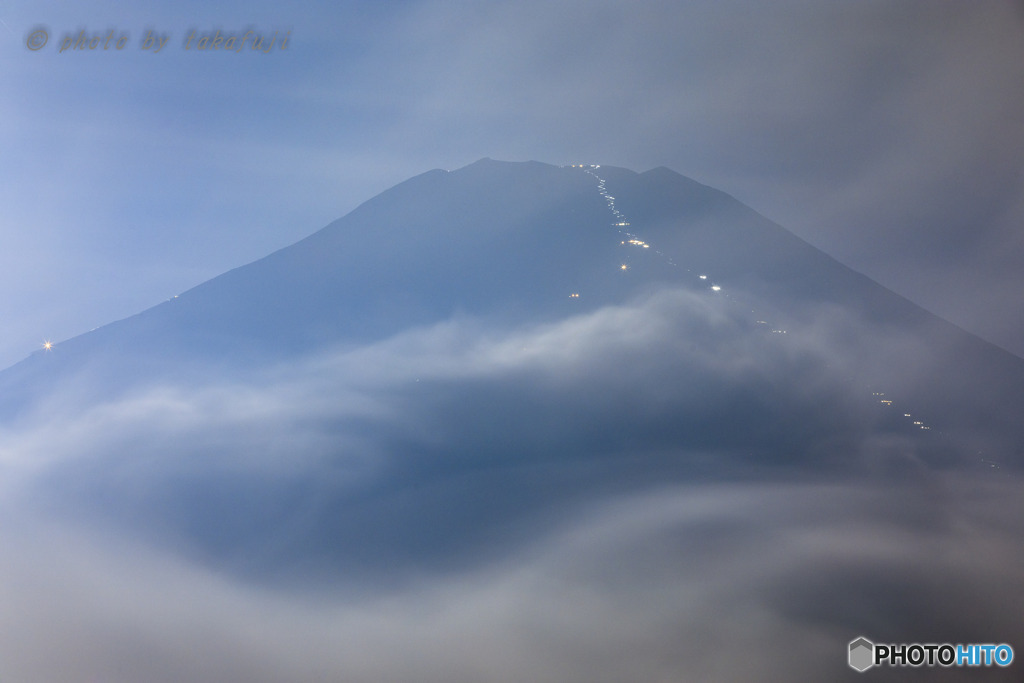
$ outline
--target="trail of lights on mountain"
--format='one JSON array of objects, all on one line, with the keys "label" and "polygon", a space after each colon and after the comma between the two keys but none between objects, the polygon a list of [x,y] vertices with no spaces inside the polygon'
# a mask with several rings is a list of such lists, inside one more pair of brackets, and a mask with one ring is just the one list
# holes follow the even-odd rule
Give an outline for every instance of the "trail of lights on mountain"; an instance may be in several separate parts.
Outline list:
[{"label": "trail of lights on mountain", "polygon": [[[625,247],[634,247],[642,249],[651,249],[651,245],[626,228],[632,227],[630,221],[615,205],[615,197],[608,192],[605,179],[596,172],[600,165],[589,165],[580,164],[569,166],[580,169],[597,180],[597,188],[599,193],[605,201],[614,218],[614,222],[610,225],[621,235],[620,244]],[[651,252],[665,260],[667,264],[674,268],[680,268],[670,256],[655,248]],[[619,269],[624,271],[629,269],[631,257],[628,253],[624,263],[620,264]],[[722,286],[711,283],[710,290],[717,292],[722,292]],[[701,275],[700,280],[707,280],[707,275]],[[689,268],[683,269],[690,273]]]},{"label": "trail of lights on mountain", "polygon": [[[578,168],[597,180],[597,190],[605,201],[614,218],[612,225],[623,238],[619,243],[625,247],[636,247],[649,250],[652,246],[627,229],[631,226],[630,220],[615,206],[615,197],[608,192],[605,180],[597,172],[601,165],[572,164],[570,168]],[[696,277],[708,289],[738,303],[705,273],[700,273]],[[904,412],[903,416],[912,428],[929,432],[933,428],[922,420],[914,419],[914,413]],[[885,392],[873,392],[872,396],[882,407],[895,408],[894,400],[886,398]],[[674,268],[680,268],[670,256],[655,248],[651,250],[654,254],[664,259],[667,264]],[[789,332],[785,329],[771,327],[767,321],[757,320],[755,324],[767,326],[771,334],[785,335]],[[630,267],[630,258],[627,254],[626,260],[618,266],[621,271],[628,271]],[[579,298],[579,293],[572,293],[570,297]],[[691,273],[690,268],[682,267],[686,272]]]}]

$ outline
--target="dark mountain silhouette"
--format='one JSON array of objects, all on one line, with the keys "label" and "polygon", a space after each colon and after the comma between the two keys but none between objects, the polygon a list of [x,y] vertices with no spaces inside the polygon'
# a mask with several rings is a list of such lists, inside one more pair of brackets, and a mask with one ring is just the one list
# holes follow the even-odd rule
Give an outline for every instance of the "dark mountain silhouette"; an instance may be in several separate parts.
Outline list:
[{"label": "dark mountain silhouette", "polygon": [[432,170],[390,189],[306,239],[255,262],[226,273],[142,313],[59,344],[52,352],[39,352],[0,375],[4,413],[15,414],[68,377],[87,372],[96,396],[155,379],[239,372],[338,345],[362,343],[459,315],[538,323],[621,303],[664,286],[706,289],[714,283],[767,327],[801,327],[825,310],[855,317],[861,323],[915,340],[914,353],[884,348],[870,349],[852,377],[863,387],[884,388],[949,429],[997,434],[1011,450],[1020,443],[1019,412],[1024,402],[1024,362],[940,319],[817,250],[729,196],[661,167],[640,174],[614,167],[557,167],[535,162],[509,163],[485,159],[453,172]]}]

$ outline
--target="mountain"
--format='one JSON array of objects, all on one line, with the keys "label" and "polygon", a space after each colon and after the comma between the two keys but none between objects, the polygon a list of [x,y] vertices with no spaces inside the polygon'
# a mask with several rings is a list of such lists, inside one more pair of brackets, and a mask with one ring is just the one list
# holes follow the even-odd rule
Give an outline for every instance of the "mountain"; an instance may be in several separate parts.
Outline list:
[{"label": "mountain", "polygon": [[953,431],[959,429],[970,438],[999,436],[1001,447],[1019,454],[1022,432],[1017,415],[1024,402],[1024,362],[940,319],[841,264],[725,194],[660,167],[640,174],[604,165],[558,167],[535,162],[509,163],[484,159],[455,172],[432,170],[392,188],[299,243],[222,275],[153,308],[36,354],[0,375],[3,398],[0,413],[16,414],[54,385],[86,373],[99,395],[161,378],[206,377],[211,372],[238,373],[336,346],[366,343],[457,316],[502,320],[504,324],[549,322],[631,300],[664,287],[715,291],[763,326],[798,334],[821,316],[843,318],[846,324],[886,335],[877,349],[857,349],[850,372],[859,389],[892,395]]},{"label": "mountain", "polygon": [[[74,459],[47,473],[47,491],[128,518],[168,521],[206,553],[246,555],[271,527],[292,558],[305,556],[299,546],[326,533],[360,549],[342,563],[375,568],[393,554],[408,559],[410,538],[432,538],[451,486],[469,473],[485,477],[487,494],[433,543],[448,558],[474,547],[491,522],[522,518],[521,497],[543,508],[588,495],[613,481],[639,486],[720,472],[722,464],[768,477],[781,470],[905,473],[908,468],[1019,467],[1023,440],[1024,362],[950,325],[848,268],[727,195],[660,167],[641,174],[614,167],[483,161],[452,172],[433,170],[399,184],[293,246],[215,278],[144,312],[36,354],[0,375],[0,394],[9,424],[103,424],[103,417],[157,404],[165,414],[184,409],[183,428],[150,414],[111,423],[92,457]],[[297,465],[285,479],[269,482],[238,465],[219,472],[221,454],[245,451],[261,461],[348,458],[353,451],[384,454],[352,490],[325,487]],[[154,476],[127,499],[113,475],[140,455],[189,472]],[[393,492],[434,485],[429,514],[385,512]],[[401,416],[394,420],[330,405],[332,397],[355,393]],[[260,425],[268,396],[289,392],[309,413],[282,417],[277,406]],[[302,533],[292,534],[293,510],[319,500]],[[383,517],[396,542],[380,545],[364,534]],[[195,426],[190,414],[225,412],[219,401],[240,405],[236,413]],[[316,560],[327,572],[342,559],[332,550]],[[532,478],[536,467],[552,469],[542,485]],[[109,473],[79,472],[80,462]],[[588,461],[586,476],[572,465]]]},{"label": "mountain", "polygon": [[[133,316],[39,352],[0,374],[0,575],[14,672],[47,670],[50,680],[413,680],[417,681],[858,680],[846,660],[848,643],[1018,643],[1021,639],[1024,496],[1020,495],[1024,362],[945,322],[832,259],[727,195],[661,167],[642,173],[612,167],[483,161],[455,171],[433,170],[395,186],[308,238]],[[930,680],[974,680],[971,666],[918,670]],[[988,668],[986,680],[1019,680],[1013,666]],[[901,667],[880,667],[869,676],[904,681]]]}]

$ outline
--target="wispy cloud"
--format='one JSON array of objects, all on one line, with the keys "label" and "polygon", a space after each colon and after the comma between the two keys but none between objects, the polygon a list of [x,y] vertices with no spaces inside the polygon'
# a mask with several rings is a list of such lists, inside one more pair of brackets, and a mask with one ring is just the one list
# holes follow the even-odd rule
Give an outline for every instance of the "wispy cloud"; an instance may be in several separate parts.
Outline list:
[{"label": "wispy cloud", "polygon": [[[110,538],[71,524],[25,526],[7,537],[0,564],[5,607],[0,623],[11,651],[0,666],[6,676],[49,683],[72,676],[84,680],[337,680],[509,681],[549,679],[580,681],[698,677],[703,680],[837,678],[845,674],[845,643],[858,635],[884,639],[1014,642],[1021,637],[1016,596],[1024,560],[1018,542],[1021,516],[1018,482],[945,478],[915,490],[872,485],[770,484],[664,487],[649,493],[613,498],[555,520],[521,552],[489,566],[417,581],[381,594],[361,595],[338,587],[297,594],[241,582],[145,544]],[[890,681],[899,672],[872,672]]]}]

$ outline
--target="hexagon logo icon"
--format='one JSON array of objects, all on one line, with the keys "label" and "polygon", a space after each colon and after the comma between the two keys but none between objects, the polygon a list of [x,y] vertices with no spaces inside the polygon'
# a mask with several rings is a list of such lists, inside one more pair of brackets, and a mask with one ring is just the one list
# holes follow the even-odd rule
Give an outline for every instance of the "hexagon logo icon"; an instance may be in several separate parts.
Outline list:
[{"label": "hexagon logo icon", "polygon": [[873,656],[874,644],[870,641],[863,637],[860,637],[850,642],[848,648],[848,660],[849,666],[859,672],[863,672],[873,666]]}]

